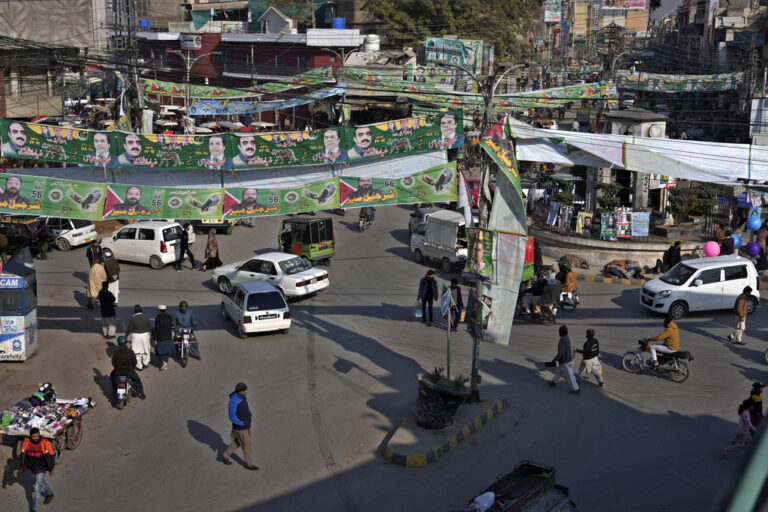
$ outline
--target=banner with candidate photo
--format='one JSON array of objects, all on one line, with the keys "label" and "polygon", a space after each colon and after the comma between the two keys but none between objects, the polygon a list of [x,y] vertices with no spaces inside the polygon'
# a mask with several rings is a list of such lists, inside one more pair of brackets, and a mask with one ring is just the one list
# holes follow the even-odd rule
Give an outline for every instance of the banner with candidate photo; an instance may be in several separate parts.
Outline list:
[{"label": "banner with candidate photo", "polygon": [[166,218],[165,211],[166,188],[158,187],[116,184],[109,184],[107,187],[104,208],[103,219],[137,219]]},{"label": "banner with candidate photo", "polygon": [[470,227],[465,228],[468,246],[468,253],[465,266],[462,274],[468,277],[486,280],[491,280],[494,276],[494,250],[495,232],[480,228]]},{"label": "banner with candidate photo", "polygon": [[579,212],[577,218],[577,226],[576,230],[578,234],[589,237],[591,236],[592,212]]},{"label": "banner with candidate photo", "polygon": [[167,169],[203,169],[226,170],[233,168],[232,150],[230,146],[232,141],[229,135],[138,134],[121,132],[113,132],[120,153],[117,159],[117,166],[122,167],[137,167]]},{"label": "banner with candidate photo", "polygon": [[222,115],[230,115],[249,114],[290,108],[311,103],[314,101],[345,93],[342,87],[333,87],[315,91],[295,98],[270,101],[253,101],[222,99],[200,99],[191,103],[189,111],[189,116]]},{"label": "banner with candidate photo", "polygon": [[21,122],[7,119],[0,119],[0,139],[2,139],[2,153],[4,157],[58,162],[82,165],[89,165],[113,167],[118,165],[109,133],[96,131]]},{"label": "banner with candidate photo", "polygon": [[309,182],[297,187],[279,188],[230,187],[226,189],[222,215],[226,218],[234,218],[297,213],[320,210],[339,208],[339,178],[330,178]]},{"label": "banner with candidate photo", "polygon": [[224,202],[224,189],[199,188],[166,188],[165,203],[161,209],[165,218],[179,219],[221,219]]},{"label": "banner with candidate photo", "polygon": [[354,208],[366,206],[376,206],[390,204],[408,204],[420,202],[452,202],[458,199],[457,181],[458,177],[455,161],[437,166],[400,178],[362,177],[344,176],[340,178],[340,199],[342,208]]},{"label": "banner with candidate photo", "polygon": [[348,161],[347,152],[342,146],[344,142],[344,131],[340,128],[327,128],[329,129],[308,132],[300,131],[260,133],[233,134],[233,164],[236,169],[258,168],[327,163],[339,163]]},{"label": "banner with candidate photo", "polygon": [[[345,176],[340,178],[340,200],[342,207],[347,208],[371,206],[376,206],[388,204],[395,204],[399,203],[398,193],[399,189],[398,185],[399,179],[371,177],[347,177]],[[414,177],[407,177],[412,180]]]},{"label": "banner with candidate photo", "polygon": [[100,220],[103,208],[106,185],[102,184],[52,178],[10,174],[5,174],[4,179],[0,178],[0,184],[2,188],[0,195],[0,212],[5,213],[42,215],[94,220]]}]

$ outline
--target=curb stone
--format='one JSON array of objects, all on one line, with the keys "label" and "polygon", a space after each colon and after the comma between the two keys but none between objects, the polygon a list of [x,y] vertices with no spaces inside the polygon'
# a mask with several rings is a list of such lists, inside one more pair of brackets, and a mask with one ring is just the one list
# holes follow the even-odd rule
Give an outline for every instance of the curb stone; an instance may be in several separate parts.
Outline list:
[{"label": "curb stone", "polygon": [[487,409],[481,414],[475,417],[445,442],[441,444],[434,445],[429,451],[422,453],[397,453],[392,450],[389,445],[385,449],[385,457],[388,462],[401,466],[410,468],[423,467],[435,461],[457,447],[457,445],[482,428],[500,414],[504,409],[509,407],[509,403],[504,399],[499,399],[491,407]]}]

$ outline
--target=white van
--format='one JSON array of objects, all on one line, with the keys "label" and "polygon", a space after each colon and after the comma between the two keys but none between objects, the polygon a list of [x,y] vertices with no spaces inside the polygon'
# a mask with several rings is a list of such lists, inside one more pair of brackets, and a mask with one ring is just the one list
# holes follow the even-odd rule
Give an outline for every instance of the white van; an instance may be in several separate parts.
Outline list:
[{"label": "white van", "polygon": [[279,330],[285,335],[291,325],[290,312],[284,297],[276,287],[269,283],[262,281],[252,281],[237,284],[231,287],[227,294],[222,296],[221,315],[224,320],[231,319],[235,323],[240,338],[245,339],[249,333],[274,331]]},{"label": "white van", "polygon": [[110,236],[102,239],[101,243],[102,249],[110,249],[118,260],[149,264],[153,269],[158,270],[170,263],[177,261],[180,253],[180,242],[182,227],[176,222],[162,222],[146,220],[136,222],[123,227],[116,231]]},{"label": "white van", "polygon": [[748,314],[753,314],[759,303],[759,279],[755,268],[751,261],[739,256],[722,256],[706,258],[690,259],[677,264],[661,277],[647,282],[642,288],[640,294],[640,304],[651,311],[669,314],[674,319],[681,319],[690,311],[702,311],[726,309],[732,309],[737,298],[746,286],[752,287],[752,294],[748,303]]}]

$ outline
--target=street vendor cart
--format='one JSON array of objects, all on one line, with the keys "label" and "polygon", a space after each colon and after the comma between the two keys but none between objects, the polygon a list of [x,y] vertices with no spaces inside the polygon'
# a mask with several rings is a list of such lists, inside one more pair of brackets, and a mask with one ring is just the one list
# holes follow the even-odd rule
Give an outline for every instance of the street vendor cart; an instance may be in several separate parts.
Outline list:
[{"label": "street vendor cart", "polygon": [[55,461],[59,461],[65,449],[74,450],[80,445],[83,435],[83,417],[96,404],[89,398],[79,398],[71,400],[57,399],[52,385],[45,382],[36,393],[27,398],[16,403],[13,407],[0,413],[0,433],[4,436],[16,436],[14,456],[18,456],[24,439],[28,436],[31,428],[35,427],[39,428],[41,435],[50,440],[55,452]]}]

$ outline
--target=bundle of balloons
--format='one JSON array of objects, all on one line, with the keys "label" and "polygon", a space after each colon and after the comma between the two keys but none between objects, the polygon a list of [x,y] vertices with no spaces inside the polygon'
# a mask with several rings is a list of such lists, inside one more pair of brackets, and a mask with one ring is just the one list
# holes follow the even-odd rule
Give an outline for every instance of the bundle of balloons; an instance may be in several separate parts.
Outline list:
[{"label": "bundle of balloons", "polygon": [[[720,255],[720,245],[715,241],[707,241],[703,247],[703,252],[706,257],[714,257]],[[753,216],[748,219],[746,223],[746,228],[753,232],[760,229],[762,224],[759,217]],[[760,252],[760,245],[753,241],[746,244],[745,250],[748,255],[753,257],[758,255]],[[742,238],[736,234],[729,235],[734,241],[734,249],[738,250],[743,244]]]}]

